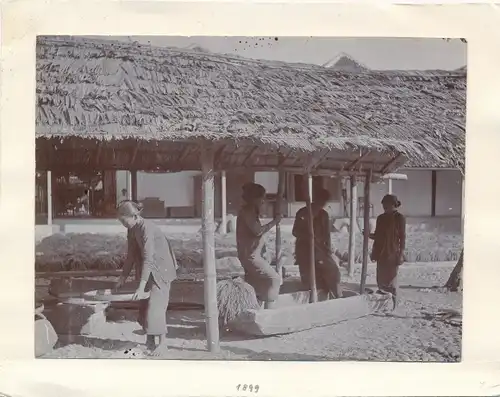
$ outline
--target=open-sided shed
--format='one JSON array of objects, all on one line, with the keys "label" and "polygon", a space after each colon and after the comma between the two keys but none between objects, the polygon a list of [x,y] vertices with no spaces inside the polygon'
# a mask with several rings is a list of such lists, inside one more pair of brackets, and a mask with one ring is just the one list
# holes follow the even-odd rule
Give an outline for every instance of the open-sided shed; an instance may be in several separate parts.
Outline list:
[{"label": "open-sided shed", "polygon": [[[462,159],[465,140],[456,138],[464,135],[465,78],[463,72],[379,72],[345,73],[317,66],[253,60],[186,50],[154,47],[131,43],[58,36],[39,38],[37,42],[36,167],[40,170],[73,169],[115,169],[172,171],[199,170],[203,172],[203,235],[208,344],[211,350],[217,350],[219,344],[215,290],[214,217],[213,211],[214,177],[217,172],[236,168],[288,171],[295,173],[337,175],[363,179],[367,187],[372,179],[392,172],[409,159],[415,161],[449,162],[449,158]],[[364,270],[368,259],[368,214],[365,213]],[[369,200],[369,187],[364,200]]]}]

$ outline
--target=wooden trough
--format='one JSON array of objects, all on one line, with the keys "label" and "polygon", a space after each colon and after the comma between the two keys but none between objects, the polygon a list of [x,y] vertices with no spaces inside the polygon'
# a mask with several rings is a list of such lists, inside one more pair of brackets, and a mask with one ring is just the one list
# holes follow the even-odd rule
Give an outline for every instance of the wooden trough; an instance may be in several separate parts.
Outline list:
[{"label": "wooden trough", "polygon": [[358,295],[355,291],[346,290],[342,299],[325,300],[327,294],[323,291],[318,291],[318,303],[309,303],[311,291],[301,291],[294,293],[280,295],[276,309],[260,310],[249,310],[242,313],[228,325],[233,330],[255,336],[268,336],[298,332],[317,327],[331,325],[344,321],[360,318],[376,312],[389,309],[392,303],[392,294],[370,294]]}]

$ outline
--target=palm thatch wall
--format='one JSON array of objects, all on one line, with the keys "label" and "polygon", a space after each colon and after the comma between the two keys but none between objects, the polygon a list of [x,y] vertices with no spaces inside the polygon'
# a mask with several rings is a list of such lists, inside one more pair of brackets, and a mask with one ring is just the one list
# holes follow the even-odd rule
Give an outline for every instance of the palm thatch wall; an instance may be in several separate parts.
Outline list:
[{"label": "palm thatch wall", "polygon": [[[410,165],[457,167],[464,169],[466,72],[375,72],[349,73],[316,66],[252,60],[179,49],[159,48],[130,43],[59,36],[37,38],[37,86],[36,127],[38,168],[89,166],[104,168],[159,169],[200,169],[200,154],[197,143],[201,140],[216,145],[216,165],[221,168],[248,167],[274,167],[279,164],[291,167],[302,166],[315,153],[317,169],[348,171],[372,168],[377,173],[391,172],[408,159]],[[281,161],[275,154],[279,151],[284,156]]]}]

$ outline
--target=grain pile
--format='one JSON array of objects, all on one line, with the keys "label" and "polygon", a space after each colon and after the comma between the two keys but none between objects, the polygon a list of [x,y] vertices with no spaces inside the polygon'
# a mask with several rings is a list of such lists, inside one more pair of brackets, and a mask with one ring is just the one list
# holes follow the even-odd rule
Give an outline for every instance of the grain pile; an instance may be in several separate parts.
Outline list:
[{"label": "grain pile", "polygon": [[226,325],[237,317],[241,313],[247,310],[255,310],[259,308],[259,304],[253,287],[240,278],[219,281],[217,284],[217,303],[219,311],[219,322],[220,326]]},{"label": "grain pile", "polygon": [[[126,256],[126,239],[125,234],[108,235],[84,233],[85,234],[56,234],[42,240],[36,247],[35,271],[86,270],[105,270],[118,269],[122,267]],[[463,245],[463,239],[461,235],[419,231],[409,231],[407,235],[407,248],[405,255],[408,262],[423,262],[458,261]],[[186,269],[202,269],[202,238],[201,233],[180,233],[168,235],[180,267]],[[229,234],[225,236],[216,235],[216,258],[236,257],[236,243],[234,234]],[[332,233],[332,245],[338,257],[343,261],[347,261],[348,243],[348,233]],[[294,239],[289,232],[282,231],[282,254],[287,258],[286,265],[294,265]],[[270,232],[266,244],[268,260],[273,260],[275,245],[275,234]],[[356,239],[356,262],[361,262],[362,238],[360,233]]]}]

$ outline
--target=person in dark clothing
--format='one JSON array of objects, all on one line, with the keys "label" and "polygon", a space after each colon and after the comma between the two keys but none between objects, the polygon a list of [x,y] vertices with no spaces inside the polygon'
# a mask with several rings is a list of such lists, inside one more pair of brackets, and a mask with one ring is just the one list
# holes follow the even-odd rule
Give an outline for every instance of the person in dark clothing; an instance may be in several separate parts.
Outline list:
[{"label": "person in dark clothing", "polygon": [[[166,339],[167,328],[166,321],[166,313],[169,300],[171,282],[176,279],[177,262],[169,240],[157,225],[141,217],[141,206],[135,202],[126,200],[121,202],[118,206],[118,219],[128,230],[127,236],[128,248],[127,257],[120,277],[115,288],[120,288],[128,277],[135,264],[135,279],[140,283],[132,299],[141,301],[139,316],[139,322],[147,335],[146,345],[152,356],[160,356],[168,350]],[[149,299],[147,295],[146,290],[149,290]],[[158,346],[156,342],[157,336],[159,340]]]},{"label": "person in dark clothing", "polygon": [[397,278],[399,266],[403,264],[406,239],[406,222],[405,218],[397,209],[400,207],[401,203],[395,195],[385,195],[382,200],[382,205],[384,209],[384,213],[377,217],[375,233],[370,234],[370,238],[374,240],[371,256],[372,260],[377,262],[377,269],[376,274],[379,291],[392,293],[393,298],[393,308],[395,309],[397,305],[397,297],[398,293]]},{"label": "person in dark clothing", "polygon": [[[336,255],[332,252],[331,237],[331,228],[329,215],[324,208],[331,197],[329,193],[326,189],[318,189],[315,193],[312,204],[313,218],[315,263],[316,283],[318,288],[327,291],[332,294],[334,298],[338,298],[342,296],[340,285],[340,269]],[[296,237],[295,250],[295,258],[298,265],[302,283],[304,288],[310,288],[310,252],[312,248],[310,243],[309,224],[309,215],[307,207],[303,207],[297,212],[292,231],[293,236]]]}]

